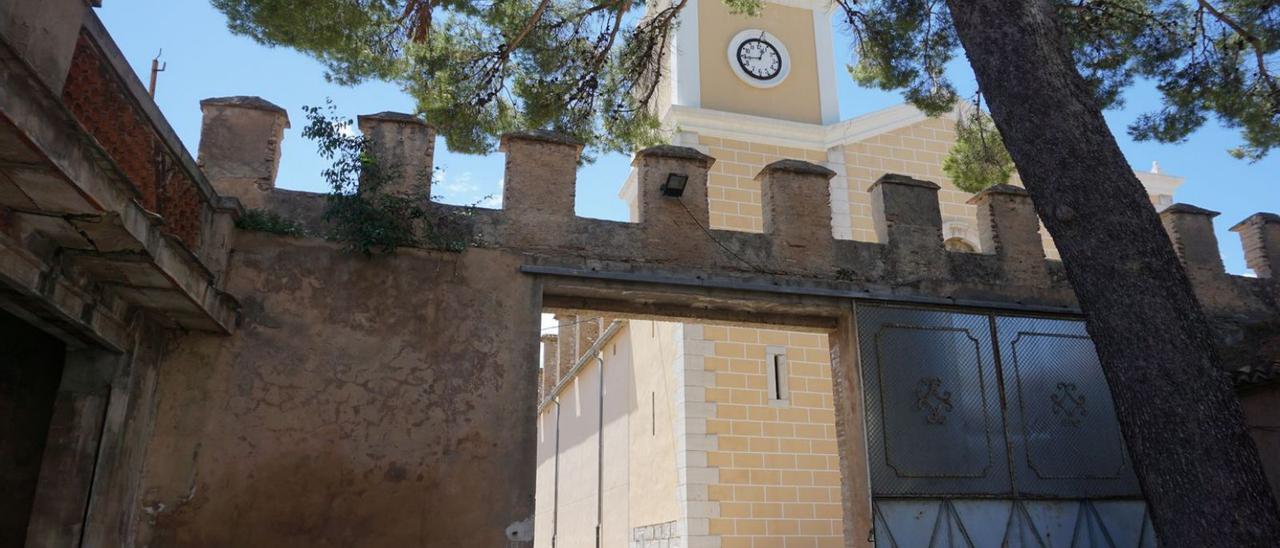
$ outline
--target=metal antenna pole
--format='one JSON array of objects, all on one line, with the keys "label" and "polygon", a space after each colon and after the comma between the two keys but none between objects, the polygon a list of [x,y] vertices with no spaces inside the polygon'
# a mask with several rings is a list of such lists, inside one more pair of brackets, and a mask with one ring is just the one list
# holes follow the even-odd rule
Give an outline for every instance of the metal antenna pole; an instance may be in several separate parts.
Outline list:
[{"label": "metal antenna pole", "polygon": [[167,67],[167,61],[161,66],[159,59],[163,52],[162,48],[157,55],[151,62],[150,78],[149,91],[149,95],[154,99],[156,92],[157,76],[159,72],[165,71]]}]

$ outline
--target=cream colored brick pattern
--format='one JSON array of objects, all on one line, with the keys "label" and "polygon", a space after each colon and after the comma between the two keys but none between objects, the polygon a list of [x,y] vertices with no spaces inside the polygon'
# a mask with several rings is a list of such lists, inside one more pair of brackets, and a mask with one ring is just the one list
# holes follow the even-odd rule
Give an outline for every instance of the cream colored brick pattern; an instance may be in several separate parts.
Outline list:
[{"label": "cream colored brick pattern", "polygon": [[827,158],[827,151],[793,148],[700,136],[699,144],[706,148],[707,153],[717,159],[709,174],[708,187],[710,228],[754,232],[763,232],[763,218],[760,184],[753,179],[765,165],[781,159],[798,159],[825,165]]},{"label": "cream colored brick pattern", "polygon": [[[854,240],[873,242],[877,241],[871,214],[870,196],[867,190],[875,180],[886,173],[898,173],[940,184],[939,199],[943,221],[965,221],[971,227],[976,226],[976,208],[965,203],[972,195],[956,189],[942,171],[942,162],[955,140],[954,122],[948,119],[941,118],[928,120],[876,136],[866,140],[845,146],[845,157]],[[976,233],[972,233],[969,240],[976,240]]]},{"label": "cream colored brick pattern", "polygon": [[[731,327],[703,326],[703,339],[714,344],[714,353],[703,358],[703,367],[715,376],[703,393],[707,402],[714,404],[714,416],[706,420],[706,432],[716,437],[715,449],[707,452],[707,467],[718,471],[718,483],[708,486],[708,499],[719,503],[718,516],[709,519],[708,534],[719,537],[722,547],[834,547],[842,545],[841,493],[826,335]],[[771,405],[768,399],[765,356],[768,345],[786,346],[790,402]]]},{"label": "cream colored brick pattern", "polygon": [[[711,228],[755,232],[763,231],[761,190],[754,177],[764,165],[780,159],[800,159],[823,165],[836,171],[838,175],[832,182],[833,196],[833,232],[836,237],[876,243],[868,187],[884,173],[897,173],[934,182],[941,186],[939,198],[945,238],[959,237],[980,251],[975,207],[966,203],[973,195],[956,188],[942,170],[942,162],[955,140],[954,122],[947,117],[927,120],[827,151],[784,147],[697,135],[698,146],[718,160],[709,174],[708,187]],[[1047,231],[1042,226],[1040,232],[1048,259],[1059,259],[1059,254]],[[1151,202],[1161,208],[1159,196],[1151,195]],[[1016,173],[1010,183],[1022,186]],[[839,194],[845,195],[847,203],[838,201]]]}]

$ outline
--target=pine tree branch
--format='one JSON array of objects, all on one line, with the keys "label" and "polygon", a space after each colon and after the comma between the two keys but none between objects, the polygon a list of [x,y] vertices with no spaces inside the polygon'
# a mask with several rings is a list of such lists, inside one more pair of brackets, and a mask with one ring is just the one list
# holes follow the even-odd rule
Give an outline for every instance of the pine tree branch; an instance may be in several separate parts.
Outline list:
[{"label": "pine tree branch", "polygon": [[1256,60],[1258,78],[1264,83],[1268,89],[1272,104],[1272,111],[1280,114],[1280,86],[1268,71],[1265,58],[1266,49],[1262,41],[1241,24],[1215,7],[1207,0],[1198,0],[1198,5],[1206,12],[1231,29],[1250,46]]}]

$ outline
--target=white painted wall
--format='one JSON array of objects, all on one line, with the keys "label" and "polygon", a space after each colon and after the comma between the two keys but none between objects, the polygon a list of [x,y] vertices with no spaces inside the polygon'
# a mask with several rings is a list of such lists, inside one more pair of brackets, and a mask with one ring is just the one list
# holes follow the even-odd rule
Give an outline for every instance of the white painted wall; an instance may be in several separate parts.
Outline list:
[{"label": "white painted wall", "polygon": [[[601,517],[603,546],[628,546],[632,528],[676,519],[675,468],[672,426],[671,371],[656,366],[658,362],[671,363],[676,349],[667,343],[665,352],[656,345],[641,345],[639,356],[633,353],[632,337],[650,338],[662,329],[668,342],[676,324],[654,324],[650,322],[624,322],[624,326],[603,347],[604,368],[603,431],[600,424],[600,367],[594,359],[587,362],[560,393],[555,403],[545,406],[539,414],[535,508],[535,548],[550,548],[553,528],[557,537],[556,548],[595,547],[598,481],[603,484],[603,510]],[[556,415],[559,411],[559,480],[556,492]],[[645,360],[646,367],[632,367],[635,358]],[[603,462],[602,479],[597,476],[599,462]]]}]

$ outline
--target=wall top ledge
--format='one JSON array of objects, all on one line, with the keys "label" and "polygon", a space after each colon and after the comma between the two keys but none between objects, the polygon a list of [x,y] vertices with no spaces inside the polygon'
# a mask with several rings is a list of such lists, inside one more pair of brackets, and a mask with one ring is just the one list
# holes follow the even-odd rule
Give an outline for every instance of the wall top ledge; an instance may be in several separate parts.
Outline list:
[{"label": "wall top ledge", "polygon": [[582,142],[570,136],[547,130],[528,130],[505,133],[501,136],[499,150],[505,152],[509,141],[513,140],[536,141],[577,147],[580,150],[584,147]]},{"label": "wall top ledge", "polygon": [[632,166],[637,166],[641,158],[666,158],[690,160],[701,162],[703,168],[710,168],[716,161],[716,159],[693,148],[689,147],[673,145],[660,145],[649,147],[636,152],[635,157],[632,162]]},{"label": "wall top ledge", "polygon": [[1248,224],[1271,224],[1273,223],[1280,224],[1280,216],[1274,213],[1262,212],[1258,212],[1247,217],[1230,228],[1231,231],[1238,231]]},{"label": "wall top ledge", "polygon": [[1200,215],[1215,217],[1221,214],[1215,211],[1210,210],[1189,204],[1183,203],[1174,203],[1160,212],[1161,214],[1170,213],[1176,213]]},{"label": "wall top ledge", "polygon": [[982,190],[967,200],[966,203],[971,204],[976,204],[985,197],[993,195],[1029,196],[1029,192],[1023,188],[1005,183],[997,184]]},{"label": "wall top ledge", "polygon": [[806,161],[791,159],[783,159],[771,163],[763,167],[760,172],[756,175],[755,179],[759,180],[767,173],[778,171],[809,175],[816,175],[821,176],[828,180],[835,176],[835,172],[823,166]]},{"label": "wall top ledge", "polygon": [[386,121],[422,125],[428,125],[423,119],[413,114],[407,113],[387,111],[377,113],[357,116],[357,121],[372,120]]},{"label": "wall top ledge", "polygon": [[939,190],[940,186],[933,182],[917,179],[904,175],[892,173],[887,173],[878,179],[868,187],[867,192],[873,192],[876,187],[885,184],[912,186],[934,190]]},{"label": "wall top ledge", "polygon": [[287,111],[283,108],[260,97],[254,96],[229,96],[223,97],[206,98],[200,101],[201,108],[208,106],[226,106],[261,110],[278,113],[284,115],[287,122],[288,116]]}]

